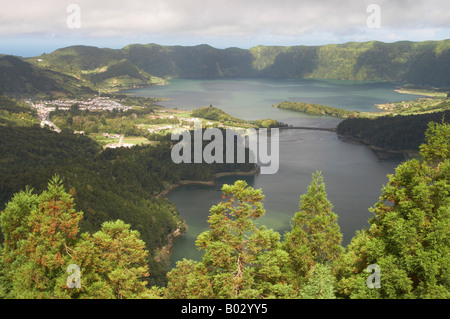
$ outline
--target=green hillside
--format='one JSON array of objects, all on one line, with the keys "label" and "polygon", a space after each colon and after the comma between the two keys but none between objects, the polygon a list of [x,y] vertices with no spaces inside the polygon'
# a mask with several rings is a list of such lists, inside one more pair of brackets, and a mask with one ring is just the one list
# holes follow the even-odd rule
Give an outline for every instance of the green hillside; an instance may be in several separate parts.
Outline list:
[{"label": "green hillside", "polygon": [[446,75],[450,69],[450,40],[438,41],[412,42],[404,41],[393,43],[384,43],[375,41],[360,43],[333,44],[315,47],[299,46],[274,48],[261,46],[250,49],[255,58],[254,65],[260,67],[261,76],[292,78],[296,77],[330,79],[385,81],[400,81],[420,85],[441,86],[446,87],[450,85],[450,79]]},{"label": "green hillside", "polygon": [[399,151],[418,151],[420,146],[425,140],[425,132],[430,122],[443,123],[447,122],[450,114],[450,110],[446,110],[441,112],[412,115],[384,116],[374,118],[348,118],[338,124],[337,129],[337,133],[342,136],[349,137],[360,141],[365,144],[388,150]]},{"label": "green hillside", "polygon": [[450,79],[447,75],[450,70],[450,40],[439,41],[382,43],[377,41],[365,42],[355,42],[317,46],[258,46],[247,50],[237,48],[217,49],[208,45],[188,46],[163,46],[155,44],[132,44],[120,49],[111,49],[86,46],[73,46],[59,49],[51,53],[25,59],[8,56],[0,56],[0,93],[30,94],[63,92],[67,94],[79,94],[90,90],[115,91],[126,88],[139,87],[166,83],[165,79],[174,78],[266,77],[271,78],[304,78],[376,81],[393,81],[426,87],[450,88]]},{"label": "green hillside", "polygon": [[206,45],[201,45],[192,47],[174,46],[162,46],[154,44],[142,45],[130,45],[120,50],[123,56],[148,73],[161,77],[199,78],[220,77],[253,77],[310,78],[379,81],[400,81],[418,85],[446,87],[450,85],[450,78],[446,75],[450,70],[450,40],[439,41],[382,43],[377,41],[365,42],[353,42],[342,44],[334,44],[319,46],[294,46],[290,47],[274,46],[258,46],[247,50],[235,48],[222,49],[216,49]]},{"label": "green hillside", "polygon": [[417,42],[402,41],[393,43],[372,42],[351,42],[343,44],[334,44],[319,46],[258,46],[248,50],[236,48],[217,49],[207,45],[189,46],[163,46],[155,44],[132,44],[118,50],[79,46],[64,48],[40,57],[42,66],[66,72],[73,72],[84,78],[87,73],[96,73],[101,77],[100,73],[105,71],[112,65],[120,63],[122,69],[125,64],[126,69],[114,75],[128,74],[132,78],[144,82],[149,79],[142,78],[142,73],[133,70],[134,66],[150,75],[162,78],[174,77],[187,78],[254,77],[308,78],[407,82],[412,84],[445,87],[450,86],[450,78],[446,75],[450,70],[450,40]]},{"label": "green hillside", "polygon": [[92,89],[88,87],[81,81],[73,77],[68,76],[58,72],[34,66],[26,62],[19,58],[12,56],[0,56],[0,94],[17,95],[25,96],[29,95],[32,96],[36,95],[57,97],[61,95],[70,95],[93,94]]},{"label": "green hillside", "polygon": [[120,50],[93,47],[89,46],[73,46],[65,48],[59,49],[49,54],[44,54],[38,57],[25,59],[37,67],[44,69],[48,69],[71,76],[80,80],[93,89],[114,90],[125,88],[154,85],[152,84],[164,84],[165,82],[160,78],[150,75],[127,59],[125,54]]},{"label": "green hillside", "polygon": [[7,96],[1,95],[0,98],[0,126],[33,126],[41,124],[38,118],[36,110],[30,107],[31,106],[22,101],[17,101],[13,99],[8,98]]},{"label": "green hillside", "polygon": [[337,117],[345,118],[356,113],[355,111],[350,111],[342,109],[331,107],[329,106],[310,103],[288,101],[284,101],[278,104],[274,104],[273,107],[282,109],[286,109],[295,111],[300,112],[311,115],[327,115]]},{"label": "green hillside", "polygon": [[252,67],[253,59],[251,53],[247,50],[235,48],[221,49],[217,49],[207,45],[200,45],[191,47],[175,46],[161,46],[156,44],[140,45],[134,45],[125,46],[121,51],[132,62],[145,71],[156,76],[161,77],[198,78],[233,77],[244,77],[258,75]]}]

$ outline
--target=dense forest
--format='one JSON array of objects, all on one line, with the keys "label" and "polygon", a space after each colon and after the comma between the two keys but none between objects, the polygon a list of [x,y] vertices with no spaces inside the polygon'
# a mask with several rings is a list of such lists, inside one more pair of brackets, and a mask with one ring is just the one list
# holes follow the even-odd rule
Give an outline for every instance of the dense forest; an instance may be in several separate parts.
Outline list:
[{"label": "dense forest", "polygon": [[439,122],[448,122],[450,115],[450,110],[441,112],[413,115],[384,116],[373,118],[348,118],[338,124],[336,132],[340,135],[358,139],[366,144],[390,150],[418,150],[420,145],[425,142],[425,132],[430,121]]},{"label": "dense forest", "polygon": [[[154,269],[147,261],[149,251],[144,239],[145,235],[120,219],[127,215],[114,216],[114,220],[103,221],[98,230],[82,233],[80,225],[87,214],[76,203],[77,190],[90,185],[93,193],[101,190],[106,184],[89,184],[91,180],[82,178],[74,191],[70,180],[57,174],[50,177],[44,187],[34,190],[23,186],[8,200],[0,217],[4,241],[0,249],[0,298],[7,298],[212,298],[294,298],[307,299],[366,298],[373,299],[450,298],[449,222],[450,218],[450,125],[430,122],[426,134],[426,142],[420,146],[422,160],[409,160],[399,165],[382,192],[378,202],[370,209],[375,216],[369,220],[370,227],[357,232],[347,247],[342,247],[342,235],[332,203],[328,200],[322,174],[316,171],[306,193],[300,196],[299,209],[292,218],[291,230],[282,235],[257,223],[257,219],[265,214],[263,190],[250,187],[243,181],[237,181],[232,185],[222,185],[222,202],[211,207],[208,222],[210,229],[199,235],[196,244],[205,253],[200,261],[182,259],[167,275],[167,285],[155,285],[147,280]],[[103,158],[119,160],[121,156],[127,157],[126,150],[106,154]],[[121,180],[127,190],[133,189],[132,181]],[[80,137],[71,137],[79,140],[77,144],[79,149],[86,142]],[[87,158],[95,148],[87,146]],[[107,162],[99,160],[100,164],[107,166]],[[11,151],[5,158],[13,158]]]},{"label": "dense forest", "polygon": [[327,115],[331,116],[344,118],[357,113],[356,111],[350,111],[338,108],[336,108],[324,105],[320,105],[312,103],[298,102],[286,101],[281,102],[281,103],[273,105],[274,107],[284,109],[292,110],[300,112],[311,115]]},{"label": "dense forest", "polygon": [[114,132],[120,134],[124,134],[136,136],[148,136],[147,130],[140,130],[137,125],[144,124],[174,123],[178,123],[178,120],[151,118],[145,115],[150,115],[154,113],[153,107],[147,107],[138,109],[131,109],[124,111],[118,111],[116,110],[104,112],[95,112],[87,110],[81,110],[74,108],[68,111],[64,110],[56,110],[51,113],[50,118],[59,128],[74,131],[83,131],[87,134],[92,133],[103,133]]},{"label": "dense forest", "polygon": [[[243,180],[222,188],[222,201],[211,208],[208,220],[211,229],[197,237],[197,247],[205,252],[201,261],[183,260],[168,272],[166,260],[159,258],[158,251],[170,243],[172,234],[184,231],[186,226],[174,205],[159,194],[181,180],[210,181],[217,172],[251,171],[255,164],[175,164],[171,159],[171,149],[176,142],[165,137],[156,143],[128,148],[106,149],[86,135],[73,134],[73,130],[84,130],[88,133],[113,131],[146,137],[135,125],[155,123],[153,104],[147,100],[148,107],[124,112],[93,112],[80,110],[75,106],[69,111],[54,111],[51,118],[63,129],[60,134],[41,127],[35,111],[23,102],[0,96],[0,298],[362,298],[449,298],[450,138],[449,111],[412,116],[389,116],[372,119],[346,119],[337,126],[338,134],[359,139],[365,143],[392,150],[420,149],[421,158],[402,162],[383,188],[379,201],[370,209],[374,215],[369,228],[358,231],[347,247],[342,247],[342,237],[332,203],[328,201],[322,173],[315,173],[306,194],[301,195],[298,210],[293,217],[290,232],[280,234],[256,222],[265,213],[263,191],[251,188]],[[415,65],[415,59],[428,59],[432,65],[447,57],[447,41],[436,43],[397,43],[398,49],[377,42],[318,47],[267,48],[218,50],[207,46],[192,47],[132,46],[119,50],[78,47],[65,48],[40,58],[39,63],[8,56],[0,57],[0,91],[51,97],[86,94],[125,74],[124,81],[130,85],[145,85],[164,76],[214,77],[221,76],[310,76],[319,74],[323,65],[318,57],[339,53],[343,59],[353,50],[358,51],[358,68],[342,69],[330,67],[332,78],[392,80],[389,68],[374,70],[366,58],[372,53],[387,50],[390,56],[400,56],[408,52],[406,62],[394,66],[404,71],[398,73],[414,83],[447,85],[441,72],[422,81],[420,71],[404,70]],[[237,121],[213,106],[194,110],[193,115],[212,120]],[[68,282],[68,265],[78,265],[82,281]],[[248,123],[262,128],[282,125],[269,119]],[[373,265],[382,273],[382,282],[369,282]]]},{"label": "dense forest", "polygon": [[217,121],[223,124],[233,126],[238,126],[242,128],[252,127],[265,128],[271,128],[287,126],[286,124],[277,121],[272,119],[266,119],[247,121],[233,117],[226,113],[222,110],[211,105],[207,107],[202,107],[195,109],[191,112],[191,116],[206,119],[212,121]]},{"label": "dense forest", "polygon": [[[155,251],[168,243],[168,236],[179,228],[183,232],[184,226],[174,205],[166,200],[155,196],[171,185],[181,180],[211,180],[216,172],[249,171],[254,168],[254,164],[175,164],[171,159],[171,147],[176,141],[161,142],[156,145],[136,146],[130,149],[124,148],[102,150],[101,146],[87,136],[73,134],[71,130],[63,130],[60,134],[39,126],[39,122],[30,115],[35,120],[25,121],[24,115],[34,111],[20,102],[3,97],[4,106],[0,112],[0,181],[0,209],[4,209],[6,203],[12,195],[28,185],[38,192],[43,191],[52,177],[57,173],[72,196],[77,207],[85,213],[80,225],[81,230],[92,232],[99,229],[104,221],[119,219],[131,225],[132,229],[139,231],[150,252],[149,262],[153,264]],[[152,272],[152,279],[164,281],[165,265],[155,265],[161,269]]]},{"label": "dense forest", "polygon": [[386,43],[376,41],[326,45],[320,46],[258,46],[247,50],[237,48],[217,49],[207,45],[200,45],[191,47],[179,46],[165,46],[154,44],[133,44],[117,50],[83,46],[75,46],[63,48],[47,54],[25,60],[43,70],[52,70],[80,78],[94,87],[106,88],[108,83],[114,89],[137,85],[163,84],[165,79],[174,77],[183,78],[253,77],[284,78],[302,78],[402,82],[423,86],[450,87],[448,75],[450,65],[450,40],[438,41],[411,42],[405,41]]},{"label": "dense forest", "polygon": [[11,56],[0,56],[0,94],[7,94],[11,96],[30,97],[36,97],[40,98],[50,96],[57,98],[61,96],[79,96],[85,94],[92,95],[95,91],[80,80],[72,76],[64,74],[60,72],[33,65],[17,57]]},{"label": "dense forest", "polygon": [[224,123],[225,124],[232,124],[230,125],[236,124],[246,126],[248,125],[247,121],[244,121],[240,119],[231,116],[226,113],[222,110],[211,105],[207,107],[201,107],[197,109],[194,109],[191,113],[192,116],[197,118],[201,118],[213,121],[219,121]]},{"label": "dense forest", "polygon": [[377,41],[334,44],[319,46],[298,46],[282,47],[258,46],[247,50],[237,48],[217,49],[207,45],[201,45],[192,47],[132,44],[120,49],[111,49],[86,46],[73,46],[59,49],[41,56],[23,59],[11,56],[0,56],[0,94],[17,94],[33,96],[57,98],[63,96],[76,96],[101,91],[115,91],[126,88],[165,84],[168,78],[200,78],[245,77],[333,79],[343,80],[382,81],[408,83],[415,86],[449,88],[450,84],[448,74],[450,67],[450,40],[439,41],[382,43]]}]

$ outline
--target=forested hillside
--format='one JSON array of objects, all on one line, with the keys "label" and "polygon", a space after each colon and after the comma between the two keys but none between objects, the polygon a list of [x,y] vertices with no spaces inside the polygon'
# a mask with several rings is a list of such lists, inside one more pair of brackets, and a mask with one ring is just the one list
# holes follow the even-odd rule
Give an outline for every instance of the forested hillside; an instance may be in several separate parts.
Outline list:
[{"label": "forested hillside", "polygon": [[0,187],[0,210],[4,209],[7,202],[14,194],[29,185],[39,192],[44,190],[52,176],[59,175],[68,191],[73,196],[76,207],[85,214],[80,224],[81,231],[97,232],[105,221],[120,219],[130,225],[133,230],[139,231],[150,253],[148,262],[153,265],[152,280],[164,280],[166,265],[154,262],[155,251],[168,243],[168,236],[176,230],[184,231],[184,223],[179,217],[176,207],[166,199],[155,197],[172,184],[182,180],[211,180],[214,174],[219,172],[248,171],[254,168],[254,164],[175,164],[171,159],[171,140],[152,145],[102,150],[101,146],[87,136],[73,134],[71,130],[63,130],[60,134],[41,127],[33,114],[33,109],[17,101],[2,97],[0,101]]},{"label": "forested hillside", "polygon": [[[210,181],[219,172],[252,171],[256,164],[208,164],[174,163],[170,153],[176,141],[169,140],[168,134],[148,145],[105,149],[86,134],[107,133],[112,128],[120,134],[135,134],[144,139],[150,134],[148,129],[138,131],[137,127],[164,120],[152,117],[154,105],[139,110],[94,112],[77,109],[77,102],[67,110],[53,111],[50,119],[62,127],[61,134],[41,127],[36,111],[23,102],[6,96],[45,98],[89,95],[128,87],[161,84],[170,77],[197,78],[248,77],[311,78],[405,82],[422,86],[450,87],[450,40],[435,42],[399,42],[390,44],[373,42],[318,46],[272,47],[259,46],[248,50],[235,48],[218,49],[203,45],[193,47],[149,45],[131,45],[118,50],[81,46],[63,48],[42,56],[26,59],[10,56],[0,57],[0,298],[239,298],[250,299],[279,298],[378,298],[382,299],[427,298],[450,298],[449,222],[450,206],[450,111],[418,115],[347,119],[337,126],[337,134],[352,137],[381,148],[396,150],[420,150],[421,158],[402,162],[381,191],[380,199],[370,210],[373,214],[368,228],[357,232],[347,247],[342,247],[342,235],[332,203],[328,201],[322,174],[316,171],[306,194],[300,194],[298,211],[294,212],[290,230],[282,235],[256,222],[265,212],[263,190],[254,189],[242,181],[222,187],[222,201],[211,207],[208,223],[211,228],[198,236],[196,246],[205,253],[200,261],[182,259],[170,272],[159,251],[170,243],[172,234],[183,232],[186,226],[175,206],[160,194],[182,180]],[[234,123],[238,120],[213,107],[206,107],[192,111],[195,116]],[[67,271],[69,265],[77,265],[82,271],[83,284],[71,289]],[[383,283],[376,289],[370,288],[368,268],[374,265],[381,269]],[[289,107],[306,109],[311,112],[336,111],[328,108],[288,103]],[[265,127],[278,126],[277,121],[262,120],[246,123]],[[73,133],[84,129],[86,135]]]},{"label": "forested hillside", "polygon": [[442,112],[414,115],[383,116],[372,119],[370,118],[348,118],[338,124],[337,129],[337,134],[345,136],[355,138],[367,144],[390,150],[414,150],[418,151],[419,147],[425,140],[425,132],[428,126],[428,123],[432,121],[440,123],[442,122],[447,123],[450,116],[450,110]]},{"label": "forested hillside", "polygon": [[296,102],[288,101],[284,101],[273,105],[273,107],[282,109],[286,109],[295,111],[300,112],[311,115],[325,115],[344,118],[357,113],[358,112],[354,112],[342,109],[330,107],[330,106],[314,104],[315,103]]},{"label": "forested hillside", "polygon": [[54,98],[58,98],[62,95],[77,96],[85,94],[92,94],[95,92],[81,81],[73,77],[64,74],[60,72],[35,66],[17,57],[11,56],[0,56],[0,95],[5,94],[12,96],[21,96],[22,98],[26,96],[38,96],[36,97],[50,96]]},{"label": "forested hillside", "polygon": [[450,67],[450,40],[439,41],[413,42],[404,41],[392,43],[384,43],[376,41],[366,42],[354,42],[343,44],[333,44],[314,47],[304,46],[283,47],[276,50],[270,47],[259,46],[250,50],[255,57],[255,63],[263,76],[288,78],[297,77],[352,80],[389,81],[401,81],[418,85],[448,87],[450,83],[449,79],[446,75]]},{"label": "forested hillside", "polygon": [[[100,152],[101,147],[89,138],[64,132],[60,134],[38,127],[8,127],[0,126],[0,152],[2,164],[0,168],[0,209],[2,209],[11,196],[29,184],[38,191],[43,190],[52,176],[57,173],[63,180],[65,186],[73,196],[78,209],[84,211],[84,218],[80,225],[83,231],[97,231],[103,222],[109,220],[120,219],[131,225],[132,229],[138,230],[152,255],[159,248],[167,244],[167,236],[178,228],[183,229],[183,224],[174,205],[163,198],[157,199],[155,196],[171,184],[183,179],[190,180],[210,180],[214,173],[248,168],[243,164],[185,164],[176,164],[171,160],[170,145],[163,143],[157,146],[136,146],[131,149],[110,149]],[[253,164],[248,167],[250,171]]]},{"label": "forested hillside", "polygon": [[94,47],[76,46],[59,49],[51,53],[26,59],[36,67],[56,71],[82,79],[88,84],[96,88],[118,89],[127,87],[158,84],[164,83],[163,79],[174,77],[187,78],[250,77],[336,79],[374,81],[397,81],[422,86],[450,87],[450,80],[447,75],[450,70],[450,40],[441,41],[381,43],[376,41],[366,42],[356,42],[318,46],[302,46],[280,47],[258,46],[247,50],[237,48],[217,49],[207,45],[201,45],[189,47],[179,46],[163,46],[155,44],[133,44],[120,49],[102,49]]},{"label": "forested hillside", "polygon": [[[205,253],[199,261],[183,259],[167,274],[167,286],[148,284],[148,278],[156,269],[146,261],[149,254],[143,235],[121,219],[103,222],[97,231],[80,233],[80,224],[86,216],[75,203],[76,190],[66,191],[69,181],[56,175],[50,178],[47,186],[37,193],[25,187],[8,201],[0,217],[0,222],[5,240],[0,248],[0,298],[127,298],[224,299],[238,298],[251,299],[282,298],[295,299],[446,299],[450,298],[449,269],[450,171],[450,125],[431,122],[426,132],[426,141],[420,148],[423,161],[414,159],[401,163],[382,190],[379,200],[370,210],[375,216],[369,220],[370,227],[357,232],[346,249],[342,245],[342,235],[332,203],[328,200],[322,172],[315,172],[306,193],[300,196],[299,208],[292,219],[291,229],[283,235],[256,222],[265,213],[263,191],[249,186],[242,180],[222,187],[222,201],[211,207],[208,222],[210,229],[197,236],[196,246]],[[85,178],[77,188],[87,187],[91,181]],[[95,192],[107,185],[93,185],[90,191]],[[128,191],[131,185],[123,184]],[[110,158],[120,159],[118,154]]]}]

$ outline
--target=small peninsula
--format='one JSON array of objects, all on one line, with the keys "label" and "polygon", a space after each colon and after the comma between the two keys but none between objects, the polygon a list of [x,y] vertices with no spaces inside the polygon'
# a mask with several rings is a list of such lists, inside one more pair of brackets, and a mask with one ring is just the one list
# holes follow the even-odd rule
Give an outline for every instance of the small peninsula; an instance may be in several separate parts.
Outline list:
[{"label": "small peninsula", "polygon": [[272,106],[276,108],[292,110],[304,113],[310,115],[325,115],[337,117],[341,118],[345,118],[357,115],[360,112],[356,111],[350,111],[342,109],[329,106],[310,103],[300,102],[286,101],[281,102]]}]

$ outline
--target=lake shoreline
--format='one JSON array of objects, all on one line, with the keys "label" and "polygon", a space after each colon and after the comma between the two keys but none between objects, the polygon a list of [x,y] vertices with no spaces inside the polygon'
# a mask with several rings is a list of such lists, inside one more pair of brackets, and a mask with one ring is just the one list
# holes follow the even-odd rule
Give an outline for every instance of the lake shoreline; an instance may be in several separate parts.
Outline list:
[{"label": "lake shoreline", "polygon": [[[154,197],[157,198],[164,197],[174,190],[180,187],[188,185],[201,185],[212,186],[216,185],[217,179],[227,176],[252,176],[256,175],[260,172],[260,168],[258,165],[256,168],[250,171],[246,172],[225,172],[217,173],[213,175],[213,179],[208,181],[196,180],[181,180],[174,184],[172,184],[167,188]],[[158,263],[164,260],[167,262],[170,258],[172,254],[173,246],[176,239],[184,234],[187,230],[187,226],[185,223],[184,227],[186,231],[183,231],[181,226],[177,227],[174,231],[167,236],[168,243],[159,249],[157,249],[155,259]]]},{"label": "lake shoreline", "polygon": [[256,175],[260,172],[260,168],[258,165],[256,168],[250,171],[246,172],[223,172],[217,173],[213,175],[211,180],[206,181],[200,180],[181,180],[176,183],[170,185],[164,190],[154,197],[157,198],[164,197],[174,190],[182,186],[191,185],[197,185],[214,186],[219,178],[227,176],[251,176]]},{"label": "lake shoreline", "polygon": [[388,149],[376,146],[369,143],[368,142],[354,136],[337,134],[338,139],[345,143],[349,143],[358,145],[362,145],[373,151],[379,160],[385,160],[402,158],[404,160],[408,160],[415,157],[419,156],[419,150],[396,150]]},{"label": "lake shoreline", "polygon": [[[344,105],[359,112],[368,112],[381,113],[375,104],[405,99],[413,99],[416,95],[401,94],[395,91],[395,87],[379,87],[375,84],[362,87],[355,85],[336,86],[331,82],[324,87],[312,81],[261,81],[257,79],[249,81],[244,80],[237,83],[233,79],[219,82],[175,79],[170,84],[143,90],[130,91],[133,95],[152,97],[164,97],[170,100],[159,105],[166,109],[191,110],[203,106],[212,105],[235,117],[248,120],[271,118],[297,128],[323,127],[330,128],[337,125],[337,117],[315,117],[270,106],[285,100],[298,100],[337,107]],[[285,185],[307,187],[309,180],[300,176],[303,171],[326,167],[331,171],[330,180],[342,173],[342,169],[332,165],[341,161],[353,161],[353,159],[333,148],[334,144],[326,139],[324,146],[330,146],[336,158],[329,164],[328,155],[318,144],[323,141],[305,134],[305,139],[297,138],[301,133],[292,132],[292,148],[287,148],[285,159],[294,170],[289,174],[280,169],[280,179],[261,178],[262,188],[267,185],[267,198],[281,215],[275,219],[276,225],[285,217],[287,225],[292,217],[287,211],[292,212],[292,207],[298,207],[298,199],[295,195],[293,200],[285,198],[278,202],[278,198],[270,199],[271,192],[284,192],[288,193],[292,190]],[[354,228],[359,229],[365,225],[367,221],[356,212],[365,211],[372,203],[365,203],[366,191],[376,183],[371,192],[379,191],[379,187],[384,181],[385,174],[390,164],[378,164],[383,161],[371,156],[366,159],[371,163],[364,172],[374,175],[364,187],[348,187],[352,194],[361,194],[351,205],[337,204],[342,206],[341,210],[346,212],[343,217],[343,223],[353,234]],[[183,180],[175,181],[155,196],[162,199],[170,194],[174,200],[178,195],[190,190],[197,191],[197,187],[182,187],[180,186],[199,185],[200,192],[205,188],[205,199],[210,192],[209,187],[217,187],[217,179],[223,176],[237,176],[254,175],[258,172],[225,172],[212,175],[208,180]],[[168,240],[160,252],[161,261],[183,258],[184,250],[191,249],[196,252],[195,242],[190,238],[183,239],[185,234],[194,231],[188,228],[197,224],[199,217],[194,215],[196,219],[189,224],[186,229],[174,230],[168,236]],[[344,184],[359,183],[354,176],[362,163],[358,163],[347,176],[349,180]],[[206,215],[210,207],[205,207],[200,202],[194,203],[196,215],[201,209]],[[356,100],[344,97],[347,91],[350,98],[355,89],[358,93]],[[348,194],[339,188],[335,193],[344,196]],[[361,153],[354,150],[351,154],[357,156]],[[270,187],[279,182],[279,187]],[[332,173],[336,169],[338,175]],[[195,214],[189,211],[185,214]],[[375,176],[375,172],[382,172]]]}]

